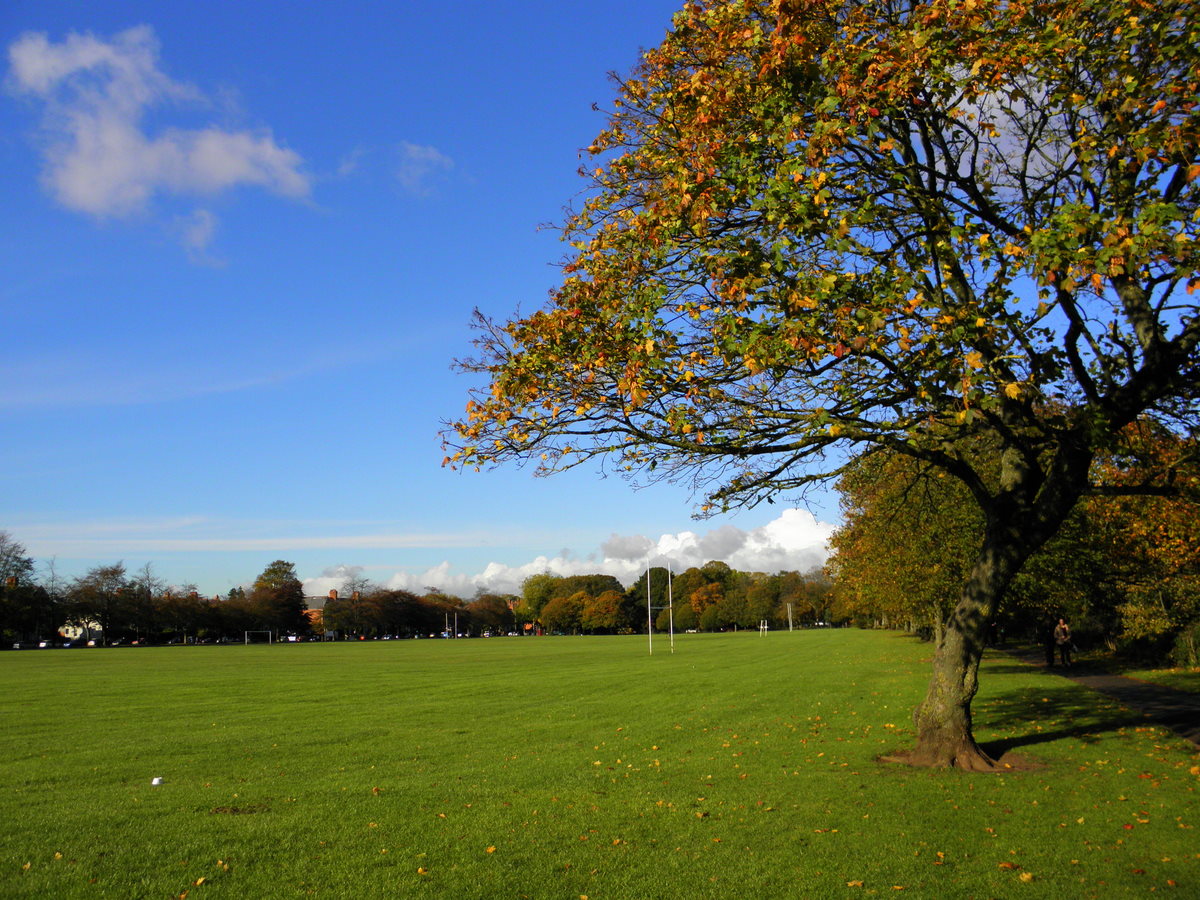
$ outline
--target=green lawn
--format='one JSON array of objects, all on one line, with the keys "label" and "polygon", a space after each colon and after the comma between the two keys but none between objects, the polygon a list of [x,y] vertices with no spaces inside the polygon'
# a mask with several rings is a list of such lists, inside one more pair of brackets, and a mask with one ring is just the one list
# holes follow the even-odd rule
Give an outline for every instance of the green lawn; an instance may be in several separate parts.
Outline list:
[{"label": "green lawn", "polygon": [[1167,686],[1176,689],[1200,694],[1200,668],[1187,668],[1177,667],[1161,669],[1131,669],[1123,670],[1121,674],[1137,679]]},{"label": "green lawn", "polygon": [[1180,897],[1200,895],[1200,755],[1193,746],[1138,721],[1072,683],[999,656],[986,662],[975,715],[979,739],[1042,762],[1038,769],[985,776],[884,766],[875,757],[911,743],[911,711],[927,683],[929,646],[888,632],[828,631],[677,636],[674,655],[660,638],[651,657],[642,638],[547,638],[22,652],[0,654],[0,749],[6,762],[0,819],[0,897],[364,897],[387,896],[552,898],[851,897],[874,894],[939,897],[1108,897],[1175,889]]}]

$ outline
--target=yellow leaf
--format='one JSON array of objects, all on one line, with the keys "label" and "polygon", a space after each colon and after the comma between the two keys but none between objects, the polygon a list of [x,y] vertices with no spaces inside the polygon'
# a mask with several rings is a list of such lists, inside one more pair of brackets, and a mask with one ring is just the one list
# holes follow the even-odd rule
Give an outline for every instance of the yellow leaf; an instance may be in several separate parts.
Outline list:
[{"label": "yellow leaf", "polygon": [[845,883],[849,887],[863,887],[864,882],[860,880],[853,881],[849,881]]},{"label": "yellow leaf", "polygon": [[1031,882],[1034,878],[1033,874],[1027,871],[1020,873],[1019,877],[1021,881],[1027,883]]},{"label": "yellow leaf", "polygon": [[1022,393],[1022,389],[1020,384],[1016,382],[1005,384],[1004,393],[1011,399],[1016,400],[1020,398]]},{"label": "yellow leaf", "polygon": [[486,852],[490,854],[494,853],[496,851],[496,847],[494,846],[488,846]]},{"label": "yellow leaf", "polygon": [[983,367],[982,356],[980,352],[976,351],[972,351],[966,355],[965,360],[968,366],[973,369],[980,369]]}]

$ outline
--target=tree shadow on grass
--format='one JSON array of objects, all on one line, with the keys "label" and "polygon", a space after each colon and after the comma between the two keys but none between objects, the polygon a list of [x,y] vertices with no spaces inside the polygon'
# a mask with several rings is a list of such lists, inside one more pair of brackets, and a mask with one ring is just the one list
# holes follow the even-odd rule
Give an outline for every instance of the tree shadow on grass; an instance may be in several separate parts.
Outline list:
[{"label": "tree shadow on grass", "polygon": [[[1023,748],[1069,739],[1088,744],[1100,741],[1102,736],[1125,729],[1146,727],[1157,723],[1143,713],[1124,708],[1108,697],[1070,685],[1059,684],[1021,688],[988,697],[976,703],[973,715],[977,740],[984,751],[994,759]],[[990,667],[988,672],[994,672],[1004,667]]]}]

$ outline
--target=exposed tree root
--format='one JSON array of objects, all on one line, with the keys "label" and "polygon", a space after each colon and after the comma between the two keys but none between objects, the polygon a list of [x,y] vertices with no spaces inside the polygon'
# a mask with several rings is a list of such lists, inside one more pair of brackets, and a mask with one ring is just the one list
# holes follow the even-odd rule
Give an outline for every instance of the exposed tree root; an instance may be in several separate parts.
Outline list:
[{"label": "exposed tree root", "polygon": [[[1040,764],[1010,752],[1005,753],[997,760],[982,751],[978,746],[960,747],[952,752],[923,752],[920,748],[896,751],[876,758],[882,763],[927,768],[950,768],[973,773],[1000,773],[1041,768]],[[936,748],[940,751],[949,748]]]}]

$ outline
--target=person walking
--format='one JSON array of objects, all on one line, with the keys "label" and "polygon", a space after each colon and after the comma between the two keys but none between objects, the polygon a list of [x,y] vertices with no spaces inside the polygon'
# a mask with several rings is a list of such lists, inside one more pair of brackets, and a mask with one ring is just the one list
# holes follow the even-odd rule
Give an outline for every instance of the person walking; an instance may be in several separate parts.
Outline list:
[{"label": "person walking", "polygon": [[1054,638],[1054,642],[1058,649],[1061,664],[1066,668],[1070,668],[1072,663],[1071,654],[1071,630],[1065,619],[1060,617],[1053,633]]}]

